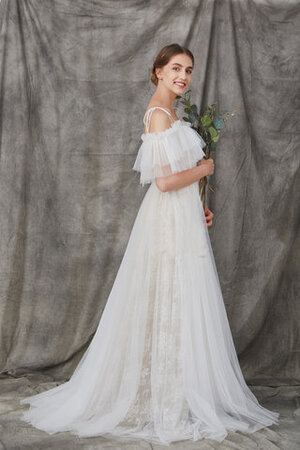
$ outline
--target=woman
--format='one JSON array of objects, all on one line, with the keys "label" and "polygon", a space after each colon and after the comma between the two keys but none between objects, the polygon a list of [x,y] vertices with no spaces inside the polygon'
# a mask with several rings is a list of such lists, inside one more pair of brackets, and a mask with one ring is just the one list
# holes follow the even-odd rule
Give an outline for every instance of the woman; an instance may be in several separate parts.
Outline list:
[{"label": "woman", "polygon": [[93,340],[75,370],[69,381],[50,390],[23,399],[20,403],[29,403],[33,407],[24,413],[22,419],[51,434],[60,431],[69,431],[81,437],[102,435],[140,438],[166,445],[177,440],[210,438],[220,442],[226,437],[228,430],[238,430],[251,433],[261,428],[278,423],[279,414],[262,407],[245,383],[238,361],[227,317],[207,228],[212,224],[212,214],[208,209],[206,219],[198,191],[198,179],[214,172],[213,159],[203,160],[205,143],[189,123],[178,119],[173,106],[177,94],[181,94],[190,84],[194,62],[193,53],[177,44],[173,44],[163,48],[154,60],[152,80],[157,87],[144,116],[145,129],[133,169],[140,171],[140,184],[151,183],[138,212],[122,261]]}]

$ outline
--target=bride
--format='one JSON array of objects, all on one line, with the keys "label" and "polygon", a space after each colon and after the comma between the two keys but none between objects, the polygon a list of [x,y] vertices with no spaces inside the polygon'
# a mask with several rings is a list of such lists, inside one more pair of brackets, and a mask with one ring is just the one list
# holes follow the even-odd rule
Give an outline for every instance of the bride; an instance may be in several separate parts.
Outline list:
[{"label": "bride", "polygon": [[212,225],[213,213],[207,208],[204,212],[198,189],[198,179],[214,173],[213,159],[203,159],[205,142],[189,123],[179,119],[174,110],[174,101],[190,84],[195,60],[190,50],[177,44],[172,44],[163,48],[155,58],[151,78],[156,88],[144,115],[145,128],[133,168],[140,173],[140,184],[150,184],[138,211],[125,252],[97,329],[90,344],[69,380],[54,388],[22,399],[21,403],[31,404],[21,419],[50,434],[62,431],[68,431],[80,437],[97,436],[139,438],[165,445],[175,441],[207,438],[222,442],[230,429],[250,433],[279,422],[279,413],[268,410],[260,405],[243,378],[233,341],[225,308],[207,227]]}]

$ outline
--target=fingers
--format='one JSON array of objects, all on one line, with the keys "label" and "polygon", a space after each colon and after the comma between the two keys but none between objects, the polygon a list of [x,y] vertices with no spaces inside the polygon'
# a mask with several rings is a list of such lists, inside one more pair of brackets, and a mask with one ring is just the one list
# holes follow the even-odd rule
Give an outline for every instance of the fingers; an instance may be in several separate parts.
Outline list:
[{"label": "fingers", "polygon": [[207,227],[211,227],[213,224],[213,220],[212,220],[214,216],[214,213],[208,209],[205,211],[206,217],[206,223]]}]

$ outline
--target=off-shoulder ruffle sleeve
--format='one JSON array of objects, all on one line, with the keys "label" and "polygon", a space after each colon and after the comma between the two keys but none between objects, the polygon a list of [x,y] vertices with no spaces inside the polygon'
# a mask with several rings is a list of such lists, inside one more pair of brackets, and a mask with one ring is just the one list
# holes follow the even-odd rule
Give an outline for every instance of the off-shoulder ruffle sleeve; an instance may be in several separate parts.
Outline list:
[{"label": "off-shoulder ruffle sleeve", "polygon": [[140,183],[143,185],[147,183],[151,183],[156,177],[167,176],[194,167],[199,160],[202,159],[205,154],[202,149],[206,144],[200,135],[191,127],[191,123],[178,120],[172,123],[172,126],[163,132],[142,134],[141,138],[143,142],[139,149],[134,165],[132,169],[140,172]]}]

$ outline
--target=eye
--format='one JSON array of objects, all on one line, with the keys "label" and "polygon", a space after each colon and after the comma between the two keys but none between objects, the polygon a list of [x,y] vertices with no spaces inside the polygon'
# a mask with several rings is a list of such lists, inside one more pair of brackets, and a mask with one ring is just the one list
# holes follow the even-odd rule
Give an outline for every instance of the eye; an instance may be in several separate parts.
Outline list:
[{"label": "eye", "polygon": [[[173,67],[173,70],[177,71],[177,69],[180,70],[180,68],[178,67]],[[190,74],[193,72],[191,71],[193,70],[189,69],[186,71]]]}]

